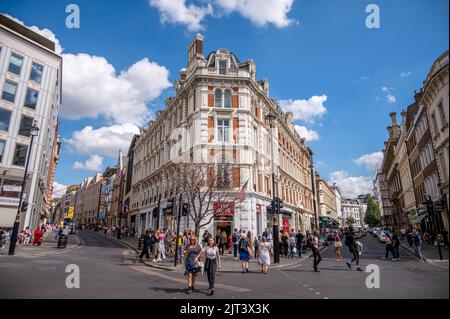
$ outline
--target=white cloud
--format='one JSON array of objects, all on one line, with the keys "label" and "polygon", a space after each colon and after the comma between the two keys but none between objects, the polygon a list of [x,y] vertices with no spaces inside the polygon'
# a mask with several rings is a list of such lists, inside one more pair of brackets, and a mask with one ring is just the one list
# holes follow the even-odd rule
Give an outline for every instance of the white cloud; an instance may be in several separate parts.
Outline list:
[{"label": "white cloud", "polygon": [[413,74],[412,73],[411,71],[406,71],[408,72],[402,72],[400,73],[400,77],[408,77]]},{"label": "white cloud", "polygon": [[210,3],[204,6],[199,6],[192,4],[186,4],[186,0],[149,0],[149,5],[159,10],[160,15],[160,19],[162,23],[170,23],[181,24],[186,25],[189,31],[197,31],[205,29],[202,24],[203,19],[208,15],[212,15],[214,11]]},{"label": "white cloud", "polygon": [[341,188],[342,192],[345,197],[353,198],[359,196],[357,195],[363,194],[372,193],[373,187],[372,177],[360,176],[350,176],[349,172],[343,171],[336,171],[329,174],[330,180],[331,183],[335,183]]},{"label": "white cloud", "polygon": [[65,140],[76,153],[85,154],[100,154],[113,157],[118,156],[119,149],[125,152],[127,152],[129,145],[134,134],[139,134],[139,129],[136,125],[130,123],[116,124],[95,129],[91,126],[85,126],[82,130],[74,132],[71,138]]},{"label": "white cloud", "polygon": [[396,96],[392,94],[394,90],[394,88],[390,87],[382,86],[381,89],[385,94],[386,92],[386,101],[390,104],[396,103]]},{"label": "white cloud", "polygon": [[287,18],[290,11],[294,0],[216,0],[207,2],[206,0],[200,1],[205,5],[198,5],[186,0],[149,0],[150,6],[157,9],[160,14],[160,19],[162,23],[172,23],[185,25],[190,32],[197,31],[205,29],[204,20],[208,15],[214,17],[220,17],[220,14],[215,14],[216,11],[221,11],[226,14],[230,14],[235,12],[248,19],[256,26],[261,27],[268,24],[272,24],[279,28],[284,28],[296,22],[295,20]]},{"label": "white cloud", "polygon": [[248,19],[255,25],[260,27],[268,24],[272,24],[279,28],[283,28],[288,26],[295,22],[295,20],[289,19],[286,15],[291,11],[293,0],[215,0],[215,3],[227,13],[236,12]]},{"label": "white cloud", "polygon": [[294,127],[297,132],[300,136],[301,137],[306,139],[306,141],[310,141],[317,140],[319,139],[319,135],[316,131],[312,130],[310,130],[306,127],[305,126],[295,125]]},{"label": "white cloud", "polygon": [[58,182],[54,182],[53,185],[52,199],[53,198],[60,198],[66,193],[67,185],[56,183]]},{"label": "white cloud", "polygon": [[386,97],[387,100],[389,104],[397,103],[396,102],[396,96],[392,95],[393,94],[388,94]]},{"label": "white cloud", "polygon": [[50,30],[46,28],[42,29],[41,29],[36,26],[29,26],[25,25],[25,23],[18,19],[7,14],[5,14],[5,15],[18,23],[19,23],[29,28],[35,32],[48,39],[55,43],[55,50],[57,54],[61,54],[63,50],[58,39],[57,39],[55,34]]},{"label": "white cloud", "polygon": [[97,171],[101,170],[103,163],[103,157],[95,154],[91,156],[84,162],[85,163],[76,161],[73,166],[73,168],[78,169],[93,171]]},{"label": "white cloud", "polygon": [[163,90],[171,86],[168,78],[170,73],[165,67],[150,61],[146,58],[139,61],[118,76],[113,66],[104,58],[81,53],[76,55],[70,54],[64,54],[63,91],[63,102],[60,113],[62,117],[75,120],[87,117],[96,118],[102,115],[116,123],[124,123],[131,122],[137,124],[145,123],[149,115],[146,103],[159,96]]},{"label": "white cloud", "polygon": [[353,161],[359,166],[364,166],[369,170],[373,171],[380,167],[381,163],[383,159],[383,152],[379,151],[378,152],[374,152],[369,154],[365,154]]},{"label": "white cloud", "polygon": [[325,114],[327,110],[323,103],[327,101],[327,95],[322,95],[320,96],[313,96],[307,100],[293,100],[291,99],[278,101],[280,106],[287,112],[292,112],[294,116],[294,120],[301,120],[307,123],[314,123],[316,118],[321,118]]}]

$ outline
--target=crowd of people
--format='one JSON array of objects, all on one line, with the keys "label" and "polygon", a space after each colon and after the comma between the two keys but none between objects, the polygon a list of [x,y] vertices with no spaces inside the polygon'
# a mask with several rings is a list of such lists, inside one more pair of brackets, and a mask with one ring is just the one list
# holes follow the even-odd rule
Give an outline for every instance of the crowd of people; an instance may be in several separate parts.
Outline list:
[{"label": "crowd of people", "polygon": [[[62,227],[58,225],[54,224],[42,224],[33,231],[28,227],[19,232],[16,244],[26,246],[32,245],[33,246],[41,246],[43,242],[52,236],[56,240],[62,232]],[[6,231],[0,228],[0,248],[3,249],[6,247],[6,242],[10,240],[10,237],[13,231]]]}]

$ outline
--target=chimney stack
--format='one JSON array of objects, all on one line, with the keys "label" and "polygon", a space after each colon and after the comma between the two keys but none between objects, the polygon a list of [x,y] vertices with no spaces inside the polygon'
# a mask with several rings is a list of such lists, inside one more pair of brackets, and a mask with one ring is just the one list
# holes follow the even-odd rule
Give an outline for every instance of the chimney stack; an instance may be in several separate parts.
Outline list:
[{"label": "chimney stack", "polygon": [[188,64],[190,64],[194,59],[203,57],[203,44],[204,38],[201,34],[197,34],[189,46],[188,53]]},{"label": "chimney stack", "polygon": [[398,125],[397,123],[396,112],[392,112],[388,115],[391,117],[392,125],[392,126],[396,126]]}]

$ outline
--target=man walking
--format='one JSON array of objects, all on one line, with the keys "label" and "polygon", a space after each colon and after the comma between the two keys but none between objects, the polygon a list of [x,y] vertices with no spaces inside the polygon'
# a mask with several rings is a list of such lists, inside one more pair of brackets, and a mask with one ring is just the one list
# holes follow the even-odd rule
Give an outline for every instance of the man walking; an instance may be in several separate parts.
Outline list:
[{"label": "man walking", "polygon": [[320,243],[318,236],[319,232],[317,229],[314,229],[313,232],[312,245],[312,249],[314,260],[314,272],[321,272],[318,270],[318,266],[321,260],[321,257],[319,249]]},{"label": "man walking", "polygon": [[296,241],[297,245],[298,253],[299,258],[302,258],[303,247],[304,243],[304,236],[302,231],[300,229],[296,235]]},{"label": "man walking", "polygon": [[363,271],[360,266],[359,263],[359,255],[358,248],[356,242],[359,239],[365,236],[365,235],[358,237],[356,236],[354,232],[353,227],[350,226],[348,231],[345,237],[345,245],[350,248],[349,249],[350,253],[353,255],[353,259],[350,261],[346,263],[349,269],[351,269],[352,265],[352,263],[356,261],[357,269],[357,271]]},{"label": "man walking", "polygon": [[146,230],[143,241],[143,248],[141,253],[139,257],[139,260],[142,261],[144,254],[146,257],[148,261],[150,259],[150,255],[149,251],[151,244],[151,234],[149,230]]},{"label": "man walking", "polygon": [[416,231],[418,230],[413,230],[412,238],[414,243],[416,254],[419,259],[420,262],[424,262],[425,260],[421,252],[422,248],[423,241],[421,235]]}]

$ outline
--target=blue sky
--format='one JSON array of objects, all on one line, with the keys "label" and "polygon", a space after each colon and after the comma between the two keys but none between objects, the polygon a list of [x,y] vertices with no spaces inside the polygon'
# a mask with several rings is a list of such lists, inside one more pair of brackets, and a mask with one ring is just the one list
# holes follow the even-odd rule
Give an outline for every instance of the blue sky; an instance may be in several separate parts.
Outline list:
[{"label": "blue sky", "polygon": [[[400,112],[412,102],[414,89],[419,89],[434,60],[448,48],[448,0],[397,0],[393,1],[333,0],[228,0],[198,1],[181,0],[87,1],[17,0],[1,2],[0,11],[19,19],[26,25],[51,30],[61,44],[66,60],[64,67],[65,78],[60,132],[63,144],[55,181],[63,186],[73,184],[116,162],[116,145],[122,145],[139,123],[163,106],[164,99],[173,94],[170,84],[176,80],[179,69],[185,66],[187,58],[187,45],[198,31],[205,36],[205,53],[227,47],[243,61],[252,58],[257,65],[257,78],[267,78],[270,82],[270,95],[296,114],[296,122],[309,138],[319,172],[328,179],[339,183],[348,196],[370,189],[370,181],[387,133],[390,111]],[[374,2],[380,7],[381,29],[369,29],[365,27],[366,5]],[[65,25],[66,16],[65,7],[74,2],[80,7],[80,29],[68,29]],[[110,100],[97,97],[108,90],[106,82],[109,88],[130,86],[134,93],[124,99],[117,90]],[[139,87],[137,79],[149,78],[147,87]],[[89,98],[88,85],[98,94]],[[103,81],[94,81],[88,77],[92,73]]]}]

